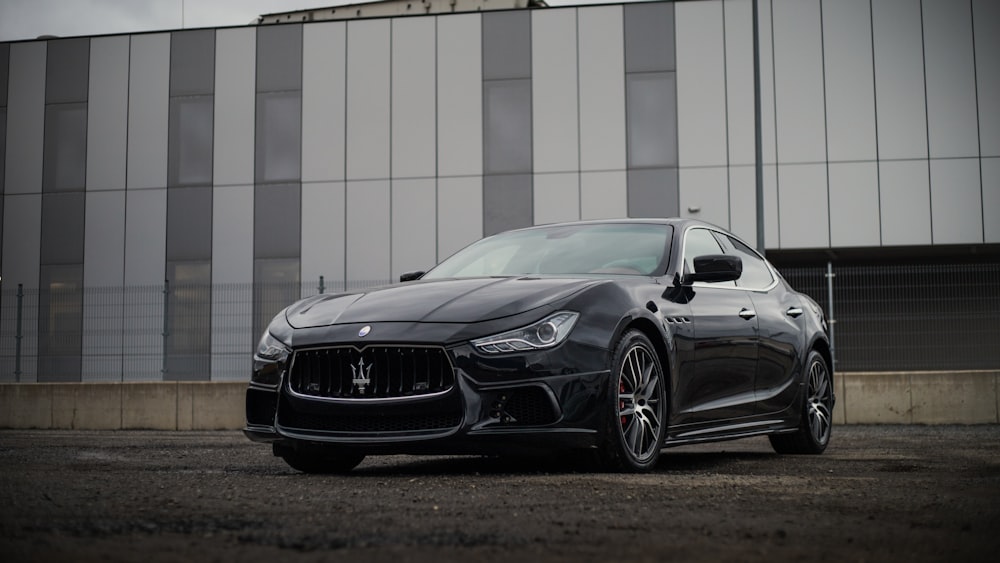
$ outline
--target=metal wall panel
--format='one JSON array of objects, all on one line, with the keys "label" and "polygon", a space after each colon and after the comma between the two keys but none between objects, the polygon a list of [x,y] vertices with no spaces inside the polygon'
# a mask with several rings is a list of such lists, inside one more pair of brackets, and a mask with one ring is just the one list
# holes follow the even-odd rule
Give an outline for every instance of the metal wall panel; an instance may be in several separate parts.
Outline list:
[{"label": "metal wall panel", "polygon": [[928,161],[922,160],[916,161],[883,161],[879,163],[879,179],[881,208],[882,246],[932,244]]},{"label": "metal wall panel", "polygon": [[484,169],[486,173],[520,173],[532,171],[532,100],[530,79],[488,81],[483,83],[484,139]]},{"label": "metal wall panel", "polygon": [[436,173],[436,95],[435,18],[400,18],[392,20],[392,71],[391,86],[392,90],[391,131],[392,177],[397,178],[433,177]]},{"label": "metal wall panel", "polygon": [[248,219],[254,216],[254,188],[252,184],[242,186],[216,186],[213,193],[212,244],[212,261],[213,281],[220,284],[243,283],[251,283],[253,279],[253,222]]},{"label": "metal wall panel", "polygon": [[730,219],[730,230],[753,248],[757,248],[756,213],[756,176],[754,167],[746,165],[728,167]]},{"label": "metal wall panel", "polygon": [[348,51],[347,56],[347,147],[346,174],[348,180],[389,178],[390,169],[390,20],[363,20],[347,22]]},{"label": "metal wall panel", "polygon": [[213,179],[215,186],[252,184],[254,180],[255,96],[256,31],[253,27],[234,29],[221,29],[216,32],[215,99],[214,118]]},{"label": "metal wall panel", "polygon": [[401,273],[419,270],[428,270],[436,264],[437,242],[437,220],[436,179],[419,179],[393,180],[391,187],[391,280],[396,281]]},{"label": "metal wall panel", "polygon": [[532,174],[504,174],[485,176],[483,180],[483,235],[490,235],[507,230],[530,226],[533,219],[533,201]]},{"label": "metal wall panel", "polygon": [[877,163],[873,161],[829,164],[831,246],[838,247],[877,246],[881,243],[880,226],[880,210]]},{"label": "metal wall panel", "polygon": [[533,182],[533,224],[542,224],[565,221],[580,220],[580,174],[575,173],[566,173],[535,174]]},{"label": "metal wall panel", "polygon": [[[163,310],[162,288],[165,277],[166,217],[166,189],[149,189],[130,192],[126,197],[124,286],[135,286],[125,293],[123,312],[124,321],[123,328],[123,378],[127,381],[162,381],[161,364],[163,349],[162,335],[163,325],[162,316],[149,312]],[[166,170],[164,157],[164,182]]]},{"label": "metal wall panel", "polygon": [[[982,195],[980,176],[980,160],[976,157],[962,159],[930,159],[930,166],[932,233],[934,244],[976,244],[984,242]],[[994,208],[992,214],[1000,213],[1000,208]]]},{"label": "metal wall panel", "polygon": [[1000,214],[994,211],[1000,208],[1000,158],[983,158],[981,162],[983,214],[984,226],[984,243],[1000,243]]},{"label": "metal wall panel", "polygon": [[253,224],[248,218],[253,217],[254,207],[254,186],[250,184],[239,186],[217,186],[213,189],[212,248],[212,277],[211,318],[213,335],[211,344],[213,380],[246,380],[250,367],[249,351],[256,342],[257,335],[252,334],[253,321],[250,308],[242,300],[249,294],[254,275]]},{"label": "metal wall panel", "polygon": [[629,170],[627,175],[628,195],[628,217],[671,217],[679,214],[678,175],[677,168],[644,168]]},{"label": "metal wall panel", "polygon": [[390,182],[385,180],[347,182],[346,211],[346,276],[348,283],[348,288],[385,283],[391,279],[391,237]]},{"label": "metal wall panel", "polygon": [[754,113],[753,50],[752,23],[752,3],[746,0],[724,0],[723,5],[725,33],[726,91],[729,160],[729,164],[753,164],[755,159]]},{"label": "metal wall panel", "polygon": [[[982,156],[1000,156],[1000,58],[995,55],[1000,52],[1000,33],[996,33],[1000,26],[1000,3],[993,0],[972,0],[972,10],[974,33],[980,147]],[[985,205],[984,209],[992,209]]]},{"label": "metal wall panel", "polygon": [[530,12],[526,11],[491,11],[482,15],[483,53],[483,80],[531,78],[532,37]]},{"label": "metal wall panel", "polygon": [[969,1],[941,0],[922,0],[923,17],[929,148],[930,157],[968,157],[979,156],[979,140],[977,132],[977,119],[975,63],[973,48],[971,5]]},{"label": "metal wall panel", "polygon": [[650,167],[677,167],[677,117],[675,73],[669,72],[650,73],[633,73],[626,76],[628,162],[629,168]]},{"label": "metal wall panel", "polygon": [[261,26],[257,28],[257,69],[256,88],[257,92],[272,91],[295,90],[301,89],[302,79],[302,43],[303,25],[281,25],[279,26]]},{"label": "metal wall panel", "polygon": [[164,281],[164,273],[166,238],[166,188],[128,195],[126,202],[125,249],[125,260],[124,281],[125,285],[160,284]]},{"label": "metal wall panel", "polygon": [[875,123],[875,93],[872,46],[870,0],[839,0],[822,4],[826,97],[828,154],[831,161],[873,160],[877,158]]},{"label": "metal wall panel", "polygon": [[324,276],[324,283],[331,291],[342,290],[345,282],[345,240],[346,234],[345,219],[345,188],[343,182],[321,182],[302,185],[301,276],[304,282],[318,281],[320,275]]},{"label": "metal wall panel", "polygon": [[170,35],[166,34],[132,35],[130,52],[127,183],[128,189],[158,188],[167,186],[169,101]]},{"label": "metal wall panel", "polygon": [[483,182],[481,176],[450,178],[442,177],[438,179],[437,216],[437,262],[441,261],[465,246],[474,242],[483,236]]},{"label": "metal wall panel", "polygon": [[300,256],[301,246],[301,190],[299,185],[295,183],[287,184],[257,184],[254,189],[254,258],[290,258]]},{"label": "metal wall panel", "polygon": [[27,288],[37,288],[40,261],[42,200],[40,194],[21,194],[13,195],[9,193],[4,196],[3,240],[2,267],[3,287],[7,289],[22,284]]},{"label": "metal wall panel", "polygon": [[86,190],[125,189],[128,122],[129,54],[129,37],[124,36],[93,38],[90,44],[90,78],[88,100]]},{"label": "metal wall panel", "polygon": [[579,77],[579,105],[580,169],[596,171],[607,170],[623,170],[626,166],[625,129],[625,115],[623,14],[621,5],[578,9]]},{"label": "metal wall panel", "polygon": [[439,176],[481,175],[483,170],[481,17],[479,13],[437,17],[437,156]]},{"label": "metal wall panel", "polygon": [[626,72],[646,72],[668,70],[673,70],[675,61],[674,55],[675,43],[673,35],[674,26],[674,3],[635,3],[624,6],[624,24],[627,31],[625,38],[625,50]]},{"label": "metal wall panel", "polygon": [[778,175],[777,166],[765,164],[762,170],[764,198],[765,248],[777,248],[781,246],[781,232],[779,227],[780,221],[779,214],[780,206],[778,192]]},{"label": "metal wall panel", "polygon": [[713,167],[709,168],[680,168],[679,173],[679,213],[681,217],[700,219],[728,229],[730,225],[728,171],[726,167]]},{"label": "metal wall panel", "polygon": [[823,74],[823,51],[821,21],[819,0],[773,0],[774,50],[774,74],[777,115],[778,164],[822,162],[826,159]]},{"label": "metal wall panel", "polygon": [[126,192],[122,190],[90,192],[86,196],[86,217],[83,280],[85,289],[83,300],[83,324],[82,347],[84,354],[81,370],[82,381],[104,381],[121,379],[123,323],[122,317],[125,237],[125,212]]},{"label": "metal wall panel", "polygon": [[829,222],[829,205],[828,201],[826,168],[825,164],[807,164],[803,165],[778,165],[779,180],[781,248],[822,248],[830,246]]},{"label": "metal wall panel", "polygon": [[123,190],[88,193],[86,199],[86,222],[84,239],[84,286],[89,287],[104,287],[121,286],[124,276],[125,225],[126,212],[125,205],[126,195]]},{"label": "metal wall panel", "polygon": [[578,170],[580,146],[578,130],[579,121],[578,100],[579,95],[577,71],[577,9],[550,9],[532,11],[531,38],[532,48],[532,61],[533,165],[535,172],[562,172]]},{"label": "metal wall panel", "polygon": [[920,2],[914,0],[872,0],[873,40],[875,77],[878,148],[880,159],[927,158],[927,138],[922,28]]},{"label": "metal wall panel", "polygon": [[[678,160],[680,166],[707,166],[727,164],[727,130],[726,69],[722,1],[712,1],[679,3],[675,5],[677,55],[677,114]],[[682,214],[685,206],[681,205]]]},{"label": "metal wall panel", "polygon": [[628,213],[627,202],[627,173],[623,170],[611,170],[613,171],[589,172],[580,173],[580,217],[583,220],[627,217]]},{"label": "metal wall panel", "polygon": [[303,182],[343,180],[345,172],[344,164],[345,156],[346,52],[346,24],[342,22],[326,22],[303,26],[303,41],[302,112],[305,117],[302,121],[302,178]]},{"label": "metal wall panel", "polygon": [[43,142],[45,106],[46,43],[42,42],[11,43],[9,57],[6,144],[6,158],[4,190],[5,194],[38,193],[42,191],[43,160]]}]

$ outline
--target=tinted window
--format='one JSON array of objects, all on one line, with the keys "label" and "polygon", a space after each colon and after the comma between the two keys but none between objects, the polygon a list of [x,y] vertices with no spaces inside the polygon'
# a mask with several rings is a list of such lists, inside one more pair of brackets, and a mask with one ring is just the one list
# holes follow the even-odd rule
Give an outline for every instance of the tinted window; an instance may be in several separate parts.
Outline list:
[{"label": "tinted window", "polygon": [[760,256],[741,241],[732,237],[727,237],[733,248],[733,254],[741,258],[743,265],[743,272],[737,283],[741,287],[752,289],[760,289],[768,287],[773,281],[771,273],[765,262]]}]

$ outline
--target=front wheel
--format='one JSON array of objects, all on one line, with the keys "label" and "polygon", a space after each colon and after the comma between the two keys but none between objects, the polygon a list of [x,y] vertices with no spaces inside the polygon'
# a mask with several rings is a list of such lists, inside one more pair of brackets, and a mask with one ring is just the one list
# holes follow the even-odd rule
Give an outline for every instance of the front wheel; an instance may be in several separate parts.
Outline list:
[{"label": "front wheel", "polygon": [[652,344],[644,334],[637,330],[629,330],[623,336],[616,347],[612,359],[608,393],[607,424],[604,443],[600,452],[604,467],[614,471],[637,472],[648,471],[654,467],[659,457],[665,431],[667,407],[664,376],[659,359]]},{"label": "front wheel", "polygon": [[786,454],[820,454],[825,450],[830,441],[832,429],[832,410],[834,401],[832,379],[826,362],[822,355],[815,351],[811,351],[807,360],[806,380],[806,389],[800,425],[794,433],[769,436],[770,442],[777,453]]}]

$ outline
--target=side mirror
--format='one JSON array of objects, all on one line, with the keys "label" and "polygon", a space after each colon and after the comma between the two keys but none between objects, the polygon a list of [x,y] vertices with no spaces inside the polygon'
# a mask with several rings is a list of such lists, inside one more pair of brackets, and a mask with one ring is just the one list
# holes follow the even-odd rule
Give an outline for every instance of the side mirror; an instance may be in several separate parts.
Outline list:
[{"label": "side mirror", "polygon": [[418,280],[427,272],[424,271],[410,271],[412,272],[407,272],[400,275],[400,282],[406,282]]},{"label": "side mirror", "polygon": [[705,255],[694,258],[694,272],[687,275],[685,281],[689,283],[696,282],[720,282],[737,280],[742,275],[742,262],[739,257],[728,255]]}]

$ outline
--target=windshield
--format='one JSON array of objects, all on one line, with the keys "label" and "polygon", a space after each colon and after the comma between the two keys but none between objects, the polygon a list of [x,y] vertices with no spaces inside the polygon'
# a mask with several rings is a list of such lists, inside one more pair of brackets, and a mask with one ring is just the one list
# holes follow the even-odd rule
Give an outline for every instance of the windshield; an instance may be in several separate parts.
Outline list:
[{"label": "windshield", "polygon": [[597,224],[564,225],[503,233],[478,241],[455,254],[426,274],[423,279],[496,276],[590,274],[655,275],[663,262],[672,229],[669,225],[655,224]]}]

